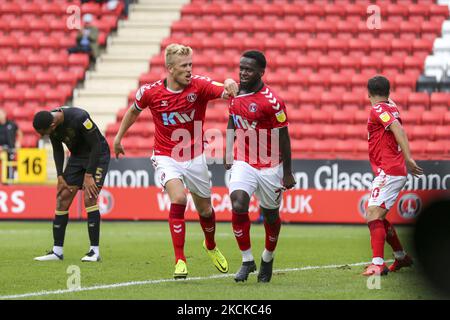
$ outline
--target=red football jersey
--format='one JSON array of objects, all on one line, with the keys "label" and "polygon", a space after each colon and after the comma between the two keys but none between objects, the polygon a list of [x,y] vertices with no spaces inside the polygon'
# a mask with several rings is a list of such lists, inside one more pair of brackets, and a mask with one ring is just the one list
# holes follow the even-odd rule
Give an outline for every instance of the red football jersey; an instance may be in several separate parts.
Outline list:
[{"label": "red football jersey", "polygon": [[[208,101],[222,97],[224,89],[223,84],[211,80],[210,78],[201,76],[193,76],[190,84],[182,90],[175,92],[167,88],[165,84],[165,80],[160,80],[152,84],[148,84],[141,86],[136,95],[135,106],[139,111],[149,108],[152,113],[153,119],[155,126],[155,140],[154,151],[155,155],[160,155],[169,156],[178,161],[184,161],[192,159],[202,154],[204,148],[203,143],[203,123],[205,119],[205,112]],[[197,126],[197,130],[193,129]]]},{"label": "red football jersey", "polygon": [[235,128],[236,137],[234,155],[234,159],[244,161],[257,169],[276,166],[281,162],[281,158],[278,135],[274,135],[275,146],[272,151],[272,134],[271,130],[283,127],[288,126],[288,122],[285,103],[265,84],[260,91],[252,93],[240,95],[230,100],[229,107],[229,112],[233,119]]},{"label": "red football jersey", "polygon": [[398,144],[393,133],[387,128],[396,120],[402,123],[397,105],[386,102],[382,102],[374,105],[371,109],[367,127],[368,131],[369,159],[374,173],[377,177],[382,169],[387,175],[398,176],[406,176],[407,172],[404,157],[399,145]]}]

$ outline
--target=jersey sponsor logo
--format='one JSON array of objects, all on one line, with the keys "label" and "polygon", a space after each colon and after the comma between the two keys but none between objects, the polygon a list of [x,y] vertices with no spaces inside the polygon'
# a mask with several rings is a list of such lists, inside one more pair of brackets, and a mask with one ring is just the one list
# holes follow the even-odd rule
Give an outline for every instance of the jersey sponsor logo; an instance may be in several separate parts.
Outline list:
[{"label": "jersey sponsor logo", "polygon": [[190,93],[187,97],[188,102],[192,103],[196,101],[197,97],[198,96],[194,93]]},{"label": "jersey sponsor logo", "polygon": [[277,121],[281,123],[285,122],[286,120],[286,113],[285,115],[284,110],[282,110],[280,111],[275,114],[276,116]]},{"label": "jersey sponsor logo", "polygon": [[399,201],[397,206],[398,212],[403,218],[408,219],[412,219],[416,217],[419,213],[421,209],[422,205],[422,201],[421,201],[420,197],[413,193],[409,193],[402,196]]},{"label": "jersey sponsor logo", "polygon": [[255,103],[251,103],[249,106],[249,111],[252,112],[256,112],[258,108],[258,105]]},{"label": "jersey sponsor logo", "polygon": [[166,113],[162,113],[162,118],[164,126],[165,125],[173,125],[177,124],[177,119],[179,123],[183,124],[189,122],[194,121],[195,109],[188,113],[182,113],[176,112]]},{"label": "jersey sponsor logo", "polygon": [[162,100],[161,103],[161,107],[168,107],[169,104],[167,100]]},{"label": "jersey sponsor logo", "polygon": [[387,122],[391,119],[390,115],[388,114],[390,113],[384,112],[379,116],[382,121],[386,123]]},{"label": "jersey sponsor logo", "polygon": [[248,129],[253,128],[251,129],[256,129],[257,123],[257,121],[253,121],[250,125],[248,121],[248,120],[243,118],[239,115],[232,114],[233,119],[235,127],[241,129]]},{"label": "jersey sponsor logo", "polygon": [[93,124],[91,120],[90,119],[86,119],[83,123],[83,126],[88,130],[89,130],[93,128]]}]

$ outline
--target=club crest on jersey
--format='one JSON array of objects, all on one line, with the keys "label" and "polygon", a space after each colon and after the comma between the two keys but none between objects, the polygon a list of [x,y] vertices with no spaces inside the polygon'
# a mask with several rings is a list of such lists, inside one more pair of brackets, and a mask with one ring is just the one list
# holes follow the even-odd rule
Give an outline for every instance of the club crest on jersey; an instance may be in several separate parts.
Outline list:
[{"label": "club crest on jersey", "polygon": [[251,103],[249,106],[249,111],[252,112],[256,112],[258,107],[259,106],[255,103]]},{"label": "club crest on jersey", "polygon": [[286,113],[285,115],[284,110],[282,110],[280,111],[275,114],[276,116],[277,121],[281,123],[286,121]]},{"label": "club crest on jersey", "polygon": [[188,102],[192,103],[196,101],[197,97],[198,96],[194,93],[190,93],[187,97]]},{"label": "club crest on jersey", "polygon": [[384,122],[388,122],[391,118],[389,114],[387,112],[383,112],[380,116],[380,119]]},{"label": "club crest on jersey", "polygon": [[83,123],[83,126],[88,130],[92,129],[93,125],[93,124],[90,119],[86,119]]}]

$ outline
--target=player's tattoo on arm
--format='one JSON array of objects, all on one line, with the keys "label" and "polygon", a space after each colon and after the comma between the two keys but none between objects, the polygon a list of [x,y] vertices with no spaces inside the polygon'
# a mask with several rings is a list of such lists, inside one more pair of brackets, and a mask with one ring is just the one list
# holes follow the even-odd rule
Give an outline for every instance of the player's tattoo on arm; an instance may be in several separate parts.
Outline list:
[{"label": "player's tattoo on arm", "polygon": [[396,140],[402,151],[405,158],[406,159],[410,159],[411,155],[407,136],[403,128],[400,123],[396,120],[389,126],[389,130],[393,133]]}]

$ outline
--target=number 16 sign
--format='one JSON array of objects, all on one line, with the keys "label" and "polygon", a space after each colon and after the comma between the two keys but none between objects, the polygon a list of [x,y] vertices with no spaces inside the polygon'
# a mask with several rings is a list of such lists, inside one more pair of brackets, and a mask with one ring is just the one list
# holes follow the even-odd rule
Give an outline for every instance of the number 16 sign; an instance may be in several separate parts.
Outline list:
[{"label": "number 16 sign", "polygon": [[19,183],[36,183],[45,182],[47,179],[47,154],[45,149],[29,148],[23,148],[18,150],[17,158],[17,162]]}]

